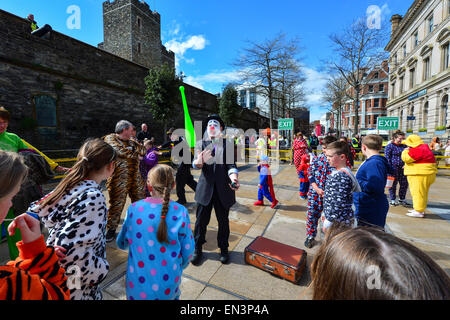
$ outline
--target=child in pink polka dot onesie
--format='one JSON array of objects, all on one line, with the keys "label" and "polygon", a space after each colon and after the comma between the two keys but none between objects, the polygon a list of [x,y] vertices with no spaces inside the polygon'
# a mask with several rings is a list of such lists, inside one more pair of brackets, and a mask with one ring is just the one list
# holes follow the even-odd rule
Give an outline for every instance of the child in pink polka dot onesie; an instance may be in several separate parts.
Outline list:
[{"label": "child in pink polka dot onesie", "polygon": [[168,300],[179,299],[180,293],[181,276],[184,268],[188,265],[194,251],[195,245],[188,212],[184,206],[170,200],[170,192],[175,186],[172,170],[168,165],[156,165],[148,174],[147,186],[152,196],[134,203],[127,209],[127,215],[117,240],[118,247],[124,250],[128,248],[129,252],[126,282],[126,294],[128,300]]}]

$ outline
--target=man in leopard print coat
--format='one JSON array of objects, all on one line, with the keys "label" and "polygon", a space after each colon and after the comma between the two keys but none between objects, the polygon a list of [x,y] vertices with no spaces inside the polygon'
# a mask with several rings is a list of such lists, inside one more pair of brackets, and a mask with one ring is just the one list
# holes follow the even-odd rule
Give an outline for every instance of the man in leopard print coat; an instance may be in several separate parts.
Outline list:
[{"label": "man in leopard print coat", "polygon": [[129,121],[121,120],[116,124],[115,133],[106,136],[102,139],[114,148],[118,155],[116,162],[116,167],[112,176],[108,179],[106,184],[109,194],[109,202],[110,206],[108,212],[106,241],[110,242],[114,240],[122,211],[125,204],[127,195],[131,197],[131,203],[145,198],[145,183],[142,178],[139,171],[139,164],[146,152],[145,148],[140,144],[130,138],[133,130],[133,126]]}]

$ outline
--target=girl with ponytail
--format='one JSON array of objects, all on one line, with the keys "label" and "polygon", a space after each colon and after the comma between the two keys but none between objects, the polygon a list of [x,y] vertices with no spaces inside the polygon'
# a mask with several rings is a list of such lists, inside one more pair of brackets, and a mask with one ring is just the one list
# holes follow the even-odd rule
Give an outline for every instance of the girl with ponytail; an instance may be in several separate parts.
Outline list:
[{"label": "girl with ponytail", "polygon": [[127,215],[117,239],[118,248],[129,251],[126,286],[127,300],[168,300],[179,299],[180,293],[181,276],[184,268],[190,263],[195,246],[188,211],[183,205],[170,200],[170,194],[175,185],[174,172],[168,165],[157,165],[149,171],[147,181],[147,188],[152,196],[131,204],[127,211]]},{"label": "girl with ponytail", "polygon": [[68,286],[72,300],[102,300],[102,295],[98,286],[105,278],[109,269],[109,265],[106,259],[106,229],[107,209],[105,199],[100,186],[101,182],[111,176],[115,168],[116,153],[112,147],[100,139],[88,139],[80,149],[77,157],[77,161],[69,173],[58,185],[55,190],[40,200],[33,203],[28,210],[28,213],[38,215],[49,231],[49,236],[46,244],[55,248],[61,264],[69,277]]}]

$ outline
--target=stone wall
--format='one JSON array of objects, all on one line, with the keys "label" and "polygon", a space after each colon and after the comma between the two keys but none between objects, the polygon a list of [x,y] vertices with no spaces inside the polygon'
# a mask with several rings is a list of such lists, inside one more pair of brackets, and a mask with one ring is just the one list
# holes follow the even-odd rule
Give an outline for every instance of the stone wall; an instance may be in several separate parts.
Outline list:
[{"label": "stone wall", "polygon": [[[115,123],[122,119],[126,119],[138,126],[143,122],[147,122],[157,141],[164,139],[162,126],[154,121],[144,102],[145,78],[149,69],[77,40],[55,31],[51,35],[49,41],[30,35],[28,21],[0,9],[0,86],[0,105],[5,106],[12,114],[9,131],[17,134],[42,150],[77,149],[87,137],[99,137],[114,131]],[[203,120],[210,112],[217,112],[217,96],[185,84],[186,94],[192,120]],[[246,109],[239,125],[244,129],[261,127],[268,120]],[[55,102],[55,109],[37,109],[36,102],[42,94]],[[182,107],[180,104],[180,114],[166,126],[184,127]],[[45,118],[49,113],[54,119],[54,124],[43,123],[42,119],[51,121]]]}]

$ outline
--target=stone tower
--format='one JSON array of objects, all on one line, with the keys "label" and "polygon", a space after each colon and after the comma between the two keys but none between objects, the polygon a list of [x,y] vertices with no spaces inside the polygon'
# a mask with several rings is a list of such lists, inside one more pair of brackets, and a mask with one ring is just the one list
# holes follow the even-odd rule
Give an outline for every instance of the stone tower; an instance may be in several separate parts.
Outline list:
[{"label": "stone tower", "polygon": [[173,52],[167,51],[161,42],[161,27],[160,14],[150,9],[149,5],[142,0],[107,0],[103,4],[104,42],[99,44],[99,48],[148,68],[161,65],[163,63],[167,63],[174,68],[174,63],[175,57]]}]

